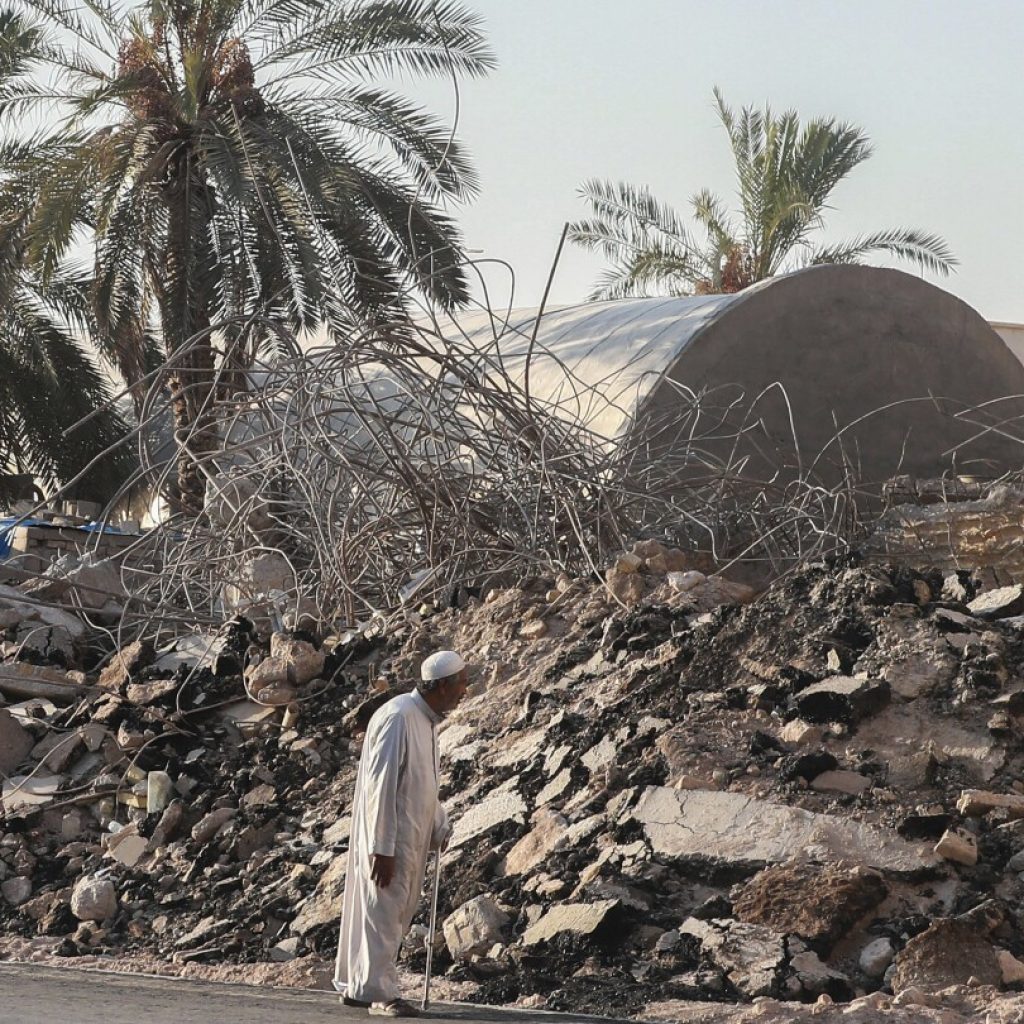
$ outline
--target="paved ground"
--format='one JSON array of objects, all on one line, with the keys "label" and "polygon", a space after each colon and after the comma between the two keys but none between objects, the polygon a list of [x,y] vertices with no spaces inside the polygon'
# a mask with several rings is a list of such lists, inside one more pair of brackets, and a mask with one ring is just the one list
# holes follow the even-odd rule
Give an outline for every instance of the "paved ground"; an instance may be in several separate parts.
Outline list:
[{"label": "paved ground", "polygon": [[[382,1017],[369,1017],[366,1012],[341,1006],[336,996],[327,993],[217,984],[133,975],[122,975],[0,962],[0,1020],[5,1024],[326,1024],[330,1022],[387,1021]],[[593,1021],[602,1019],[513,1011],[453,1004],[437,1004],[429,1013],[432,1022],[466,1024],[538,1024],[556,1021]]]}]

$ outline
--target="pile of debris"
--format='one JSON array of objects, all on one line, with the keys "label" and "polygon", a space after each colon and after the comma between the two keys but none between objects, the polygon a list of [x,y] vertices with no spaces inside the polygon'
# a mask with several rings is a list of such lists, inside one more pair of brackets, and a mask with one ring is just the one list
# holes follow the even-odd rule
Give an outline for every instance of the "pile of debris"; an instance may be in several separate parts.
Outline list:
[{"label": "pile of debris", "polygon": [[[44,937],[57,956],[124,955],[141,950],[179,962],[332,959],[346,865],[349,802],[361,732],[372,711],[413,677],[421,657],[442,645],[460,649],[472,663],[470,696],[441,729],[446,801],[456,827],[445,856],[436,967],[480,1001],[604,1013],[670,1016],[680,1001],[799,1000],[938,1005],[937,991],[957,984],[977,1002],[1024,984],[1024,752],[1018,739],[1024,714],[1024,588],[985,572],[930,573],[849,563],[808,567],[757,596],[686,554],[646,540],[618,558],[602,579],[549,578],[460,600],[462,607],[438,611],[429,606],[348,635],[260,634],[244,618],[157,650],[141,640],[92,665],[80,636],[60,651],[25,642],[53,612],[20,591],[0,593],[7,658],[0,666],[0,770],[5,774],[0,843],[0,926],[8,933]],[[405,946],[403,962],[415,970],[424,960],[422,920]]]}]

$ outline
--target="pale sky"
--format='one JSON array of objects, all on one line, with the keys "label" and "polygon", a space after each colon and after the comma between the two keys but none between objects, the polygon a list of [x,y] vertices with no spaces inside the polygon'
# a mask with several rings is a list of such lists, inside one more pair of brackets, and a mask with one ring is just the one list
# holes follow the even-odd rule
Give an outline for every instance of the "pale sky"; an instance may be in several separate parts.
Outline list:
[{"label": "pale sky", "polygon": [[[1018,236],[1024,223],[1024,0],[716,0],[464,0],[482,15],[501,66],[487,79],[462,83],[459,136],[472,154],[483,183],[480,198],[459,214],[469,245],[515,266],[517,306],[538,303],[563,223],[588,214],[575,192],[582,181],[593,176],[649,185],[658,197],[682,210],[693,193],[705,185],[731,201],[734,191],[727,140],[712,108],[712,86],[719,85],[731,107],[768,102],[778,111],[794,107],[802,117],[833,116],[864,127],[876,150],[836,191],[826,237],[835,240],[886,227],[913,226],[945,236],[961,263],[955,275],[935,282],[957,294],[990,320],[1024,321],[1024,258]],[[603,265],[599,257],[568,246],[559,265],[550,301],[565,304],[583,299]],[[452,113],[451,88],[406,81],[403,91],[439,112]],[[489,278],[499,293],[505,276],[491,270]]]}]

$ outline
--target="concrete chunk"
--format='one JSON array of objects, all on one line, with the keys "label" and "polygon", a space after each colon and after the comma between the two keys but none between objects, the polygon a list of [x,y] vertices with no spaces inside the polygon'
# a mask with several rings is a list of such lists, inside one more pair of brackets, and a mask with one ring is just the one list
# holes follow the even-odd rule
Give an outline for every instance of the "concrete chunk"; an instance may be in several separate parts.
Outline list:
[{"label": "concrete chunk", "polygon": [[603,900],[591,904],[577,903],[564,904],[553,907],[537,921],[527,929],[522,938],[523,945],[528,946],[551,939],[561,934],[568,933],[583,936],[590,935],[597,931],[619,905],[619,900]]},{"label": "concrete chunk", "polygon": [[464,959],[476,954],[486,953],[494,944],[503,941],[510,922],[508,916],[489,895],[481,895],[461,905],[444,921],[443,929],[446,945],[453,958]]},{"label": "concrete chunk", "polygon": [[902,840],[885,829],[791,807],[761,801],[739,793],[697,790],[681,791],[666,787],[647,787],[632,814],[643,827],[656,855],[700,862],[712,861],[728,865],[756,866],[802,858],[826,861],[838,859],[896,873],[910,873],[938,865],[939,860],[926,846]]},{"label": "concrete chunk", "polygon": [[1000,794],[988,791],[969,789],[962,792],[957,804],[957,809],[960,814],[966,817],[981,817],[996,809],[1005,810],[1010,819],[1024,818],[1024,796],[1016,794]]},{"label": "concrete chunk", "polygon": [[944,833],[935,847],[935,852],[945,859],[971,867],[977,863],[978,855],[977,842],[973,835],[965,830],[949,829]]},{"label": "concrete chunk", "polygon": [[1024,587],[1020,584],[1014,584],[1009,586],[986,591],[967,604],[969,610],[976,617],[988,620],[1006,618],[1019,615],[1024,613]]}]

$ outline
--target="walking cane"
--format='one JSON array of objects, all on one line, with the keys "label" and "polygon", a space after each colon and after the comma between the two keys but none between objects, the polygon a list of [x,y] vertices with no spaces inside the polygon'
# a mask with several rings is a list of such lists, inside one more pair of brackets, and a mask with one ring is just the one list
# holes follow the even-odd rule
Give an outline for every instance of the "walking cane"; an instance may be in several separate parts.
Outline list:
[{"label": "walking cane", "polygon": [[434,857],[434,871],[432,900],[427,941],[427,956],[421,1009],[425,1011],[429,1008],[429,995],[436,926],[439,891],[441,850],[436,850]]}]

